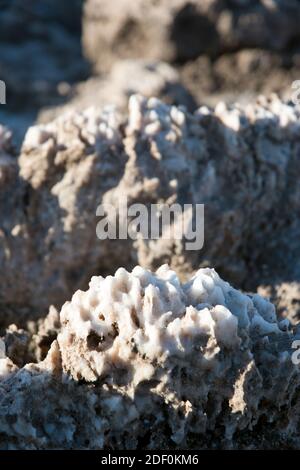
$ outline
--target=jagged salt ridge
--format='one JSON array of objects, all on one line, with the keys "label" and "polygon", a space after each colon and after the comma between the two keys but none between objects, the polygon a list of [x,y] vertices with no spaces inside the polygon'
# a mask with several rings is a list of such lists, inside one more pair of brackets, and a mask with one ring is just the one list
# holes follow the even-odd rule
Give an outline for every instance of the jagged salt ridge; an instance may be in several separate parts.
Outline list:
[{"label": "jagged salt ridge", "polygon": [[[299,109],[274,97],[269,100],[262,98],[252,105],[227,107],[222,103],[213,110],[203,107],[192,115],[181,108],[166,105],[154,98],[147,99],[133,95],[129,101],[128,112],[125,121],[114,108],[99,109],[93,108],[79,112],[70,112],[49,123],[32,127],[28,131],[18,160],[12,157],[5,167],[5,183],[0,186],[1,233],[0,253],[3,269],[0,275],[0,303],[3,309],[39,315],[52,304],[60,308],[64,301],[72,295],[73,291],[86,286],[92,275],[112,272],[121,265],[130,268],[137,264],[152,269],[168,261],[183,277],[192,272],[204,263],[213,266],[230,281],[246,282],[254,278],[257,269],[276,260],[280,251],[277,247],[283,236],[296,246],[299,237],[291,235],[290,228],[297,235],[297,217],[293,220],[289,214],[299,214],[300,188],[298,183],[300,132]],[[148,208],[151,203],[205,204],[205,241],[203,250],[186,251],[184,241],[172,239],[146,240],[111,240],[99,241],[96,236],[96,209],[99,203],[110,203],[117,209],[126,196],[129,204],[143,202]],[[300,268],[294,261],[298,258],[290,246],[283,251],[296,273]]]}]

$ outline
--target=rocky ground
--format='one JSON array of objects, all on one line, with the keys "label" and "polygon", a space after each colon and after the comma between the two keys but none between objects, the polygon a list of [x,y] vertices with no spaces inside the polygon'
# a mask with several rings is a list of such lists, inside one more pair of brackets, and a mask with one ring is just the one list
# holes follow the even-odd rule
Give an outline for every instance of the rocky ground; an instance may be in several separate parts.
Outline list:
[{"label": "rocky ground", "polygon": [[[300,110],[292,101],[292,82],[300,79],[300,3],[296,0],[219,0],[134,1],[78,0],[67,5],[57,1],[27,2],[1,1],[0,22],[0,79],[6,81],[7,104],[0,107],[0,334],[5,345],[5,355],[0,373],[11,373],[0,391],[0,414],[6,411],[7,403],[1,394],[14,393],[14,376],[19,377],[39,392],[50,384],[44,395],[52,403],[57,393],[62,393],[66,401],[61,407],[66,416],[72,408],[67,395],[74,393],[90,411],[95,432],[102,418],[106,422],[112,418],[108,407],[103,416],[93,407],[94,400],[108,393],[85,384],[82,390],[74,383],[65,384],[64,351],[54,342],[63,329],[59,313],[63,304],[79,289],[87,289],[91,276],[113,274],[121,266],[130,271],[136,264],[153,271],[167,262],[183,282],[201,267],[214,267],[222,277],[244,292],[260,294],[275,304],[279,322],[286,317],[291,322],[290,333],[295,337],[300,316]],[[205,244],[201,251],[186,251],[183,243],[176,240],[143,241],[119,240],[100,242],[96,237],[96,207],[101,201],[116,207],[125,196],[129,203],[205,203]],[[226,424],[238,430],[239,438],[217,439],[220,447],[299,447],[295,435],[284,432],[284,413],[280,414],[280,426],[265,424],[263,402],[270,417],[275,413],[271,397],[263,396],[261,403],[241,405],[252,408],[244,424]],[[71,446],[90,447],[77,437],[77,422],[68,425],[74,430],[71,438],[66,430],[56,444],[50,443],[54,424],[50,420],[49,429],[37,431],[41,442],[36,438],[29,420],[11,426],[11,416],[0,430],[0,447]],[[297,374],[293,370],[282,407],[297,416]],[[113,432],[107,438],[111,446],[138,445]],[[206,430],[212,441],[195,440],[203,447],[211,447],[215,437],[213,419]],[[229,380],[229,387],[246,391],[246,380],[243,376]],[[92,447],[101,444],[85,429],[80,431]],[[263,388],[269,383],[257,356],[256,360]],[[158,431],[150,431],[152,442],[164,439]],[[20,384],[20,397],[24,407],[29,399]],[[217,435],[227,410],[218,415]],[[280,348],[271,361],[280,361]],[[29,437],[22,440],[22,425]],[[222,395],[220,407],[229,405]],[[188,445],[198,447],[190,435]],[[251,420],[260,439],[251,431]],[[188,429],[189,417],[181,429]],[[113,393],[120,394],[119,383]]]},{"label": "rocky ground", "polygon": [[[95,449],[220,448],[233,449],[240,448],[295,448],[299,447],[299,367],[291,361],[292,343],[298,337],[287,321],[278,319],[273,305],[258,295],[249,296],[241,293],[222,280],[214,270],[207,268],[201,269],[185,283],[181,283],[174,272],[166,264],[153,273],[137,266],[131,273],[120,267],[113,277],[93,277],[87,292],[77,291],[61,310],[59,331],[44,361],[18,369],[16,351],[24,347],[26,339],[11,327],[4,339],[9,356],[0,357],[0,449],[44,449],[58,448]],[[33,339],[42,354],[41,337],[58,329],[56,312],[52,311]]]}]

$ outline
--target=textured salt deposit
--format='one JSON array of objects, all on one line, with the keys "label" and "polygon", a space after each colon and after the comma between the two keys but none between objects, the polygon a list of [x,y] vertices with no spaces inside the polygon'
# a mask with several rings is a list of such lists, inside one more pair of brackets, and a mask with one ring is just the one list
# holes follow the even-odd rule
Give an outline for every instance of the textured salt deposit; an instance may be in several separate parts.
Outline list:
[{"label": "textured salt deposit", "polygon": [[[279,334],[287,329],[285,323],[278,323],[273,305],[256,294],[252,297],[242,294],[223,281],[213,269],[200,269],[188,283],[181,285],[174,271],[164,265],[154,275],[140,267],[135,267],[131,274],[121,267],[113,277],[93,277],[88,292],[76,291],[71,302],[64,305],[61,312],[62,332],[57,336],[62,353],[64,369],[72,374],[75,379],[96,380],[117,369],[133,369],[133,383],[148,380],[155,374],[155,368],[151,364],[155,361],[162,363],[169,361],[172,356],[183,357],[194,352],[201,337],[208,336],[220,346],[216,350],[216,355],[222,346],[231,349],[240,345],[238,326],[253,335]],[[213,363],[213,356],[206,360],[205,355],[198,360],[206,367]]]},{"label": "textured salt deposit", "polygon": [[181,285],[175,272],[165,265],[153,273],[138,266],[131,273],[122,268],[118,269],[114,276],[92,278],[87,292],[77,291],[70,302],[65,303],[60,313],[61,329],[45,360],[37,364],[28,364],[19,370],[8,358],[1,358],[0,405],[0,447],[5,448],[100,448],[104,446],[116,448],[157,448],[175,446],[232,448],[247,446],[243,439],[258,439],[258,448],[271,432],[274,443],[283,440],[288,445],[296,445],[299,411],[296,399],[300,382],[300,373],[291,360],[290,347],[294,338],[289,322],[277,320],[273,305],[257,295],[252,296],[243,294],[221,279],[213,269],[201,269],[187,282]]},{"label": "textured salt deposit", "polygon": [[[36,126],[28,130],[19,159],[14,158],[12,151],[7,151],[5,165],[0,166],[5,183],[0,186],[0,257],[3,268],[0,278],[0,302],[5,312],[4,319],[15,321],[15,311],[21,317],[44,315],[52,303],[58,308],[78,289],[86,287],[91,275],[111,273],[121,265],[130,268],[137,264],[154,270],[166,261],[184,278],[203,265],[211,265],[232,282],[247,284],[247,289],[256,288],[257,274],[263,265],[278,262],[270,271],[280,270],[283,278],[297,278],[284,270],[286,261],[290,268],[298,257],[299,219],[291,219],[290,214],[299,214],[300,188],[297,176],[300,170],[299,150],[299,109],[274,97],[269,100],[262,98],[250,105],[229,107],[219,104],[214,111],[202,107],[192,115],[179,107],[165,105],[157,99],[132,96],[129,101],[128,114],[125,118],[112,108],[101,109],[93,108],[80,112],[69,112],[49,124]],[[126,196],[128,204],[143,203],[148,207],[152,203],[205,204],[205,242],[202,250],[186,251],[184,242],[172,238],[155,240],[98,240],[96,236],[96,208],[101,203],[110,203],[117,209]],[[277,247],[283,238],[290,241],[284,261],[278,258],[282,250]]]}]

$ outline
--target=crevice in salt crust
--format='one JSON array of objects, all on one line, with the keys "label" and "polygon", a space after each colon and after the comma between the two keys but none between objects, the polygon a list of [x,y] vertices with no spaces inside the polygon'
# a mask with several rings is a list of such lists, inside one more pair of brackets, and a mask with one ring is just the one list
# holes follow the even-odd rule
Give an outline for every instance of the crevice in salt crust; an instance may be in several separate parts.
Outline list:
[{"label": "crevice in salt crust", "polygon": [[252,443],[257,439],[257,447],[282,442],[291,447],[298,445],[299,399],[300,376],[297,366],[292,364],[290,350],[294,336],[288,320],[279,321],[271,303],[257,295],[247,295],[237,291],[219,277],[214,269],[202,268],[185,284],[180,283],[174,271],[164,264],[154,274],[138,266],[130,273],[121,267],[113,276],[92,278],[87,292],[77,291],[70,302],[65,303],[60,313],[61,329],[45,360],[37,364],[29,364],[19,370],[4,357],[1,359],[0,404],[0,448],[138,448],[206,447],[232,448],[247,447],[247,436]]}]

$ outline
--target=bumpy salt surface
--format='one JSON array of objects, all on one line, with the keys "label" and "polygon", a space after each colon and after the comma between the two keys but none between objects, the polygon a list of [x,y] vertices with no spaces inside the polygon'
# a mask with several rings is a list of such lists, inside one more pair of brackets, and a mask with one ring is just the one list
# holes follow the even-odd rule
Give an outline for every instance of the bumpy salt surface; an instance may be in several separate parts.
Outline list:
[{"label": "bumpy salt surface", "polygon": [[280,440],[298,445],[297,428],[299,420],[298,392],[300,385],[300,373],[291,360],[290,348],[294,337],[288,321],[278,321],[272,304],[258,296],[245,295],[233,288],[212,269],[201,269],[185,284],[180,283],[175,272],[165,265],[153,273],[137,266],[131,273],[120,267],[114,276],[92,278],[87,292],[77,291],[70,302],[65,303],[60,313],[61,329],[45,360],[37,364],[28,364],[20,370],[4,356],[0,361],[0,448],[117,448],[121,449],[144,448],[194,447],[199,448],[217,447],[221,448],[247,446],[246,436],[251,433],[251,444],[256,438],[258,448],[271,433],[273,442]]},{"label": "bumpy salt surface", "polygon": [[[199,342],[199,338],[208,336],[218,344],[215,354],[219,352],[221,347],[232,349],[240,344],[239,329],[246,329],[251,335],[260,336],[279,333],[287,327],[284,323],[277,323],[274,305],[257,295],[249,296],[241,293],[222,280],[214,270],[206,268],[200,269],[190,281],[181,285],[175,273],[165,264],[154,274],[138,266],[130,273],[123,268],[118,269],[114,276],[92,278],[88,292],[78,291],[73,295],[72,301],[65,304],[61,312],[62,331],[58,338],[62,353],[65,370],[71,373],[74,378],[94,381],[108,373],[113,369],[134,367],[134,383],[149,379],[156,371],[151,363],[155,361],[162,362],[173,356],[179,358],[191,354]],[[198,355],[199,367],[211,361],[211,354]],[[141,369],[141,360],[145,363]]]}]

